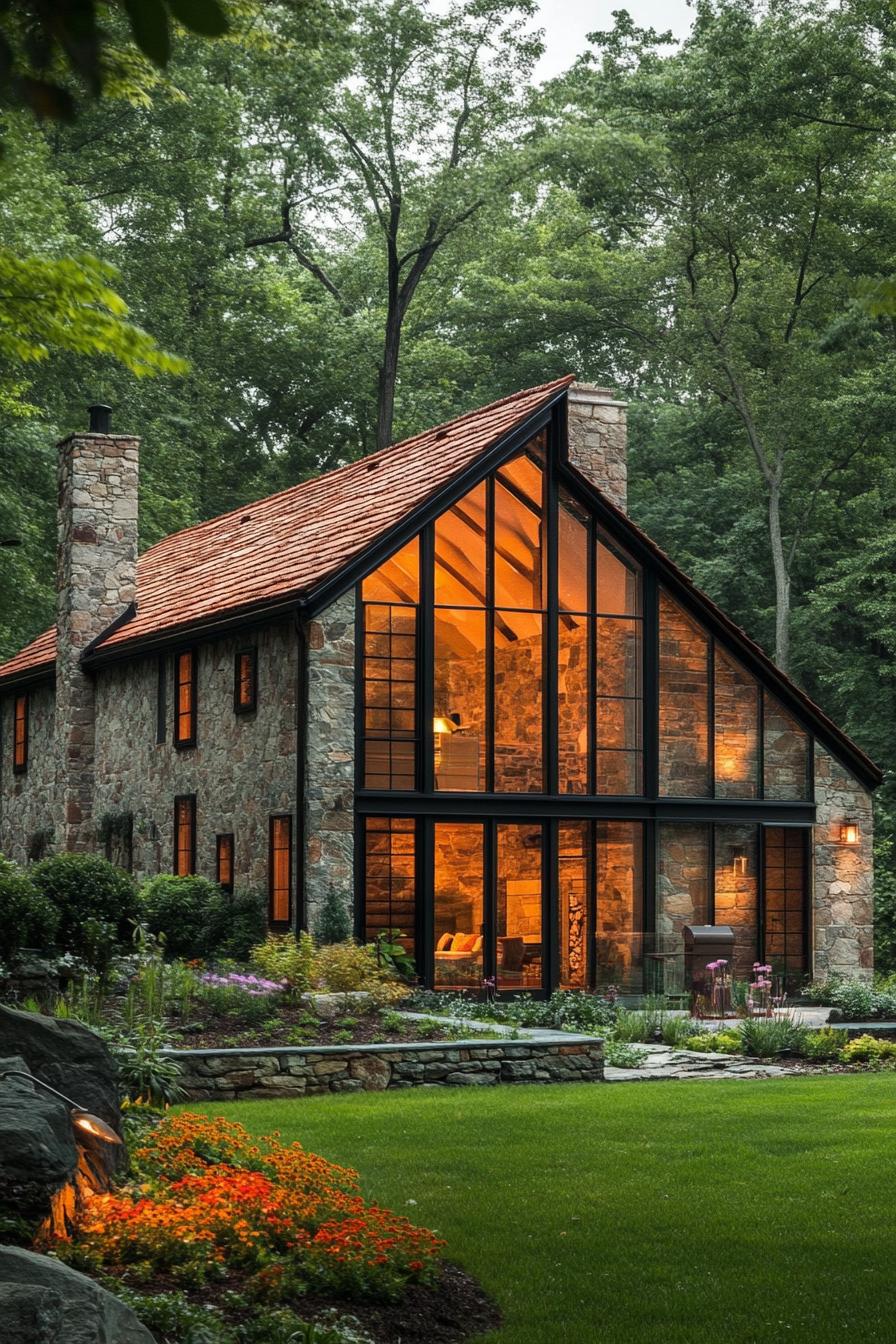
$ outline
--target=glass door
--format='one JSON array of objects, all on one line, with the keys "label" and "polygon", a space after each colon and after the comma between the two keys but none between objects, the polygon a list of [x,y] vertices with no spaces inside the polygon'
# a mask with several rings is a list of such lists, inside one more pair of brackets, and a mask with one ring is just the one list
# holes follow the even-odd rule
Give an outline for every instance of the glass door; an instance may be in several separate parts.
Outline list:
[{"label": "glass door", "polygon": [[434,878],[433,887],[434,989],[480,989],[484,978],[486,931],[484,904],[485,880],[485,827],[481,824],[461,822],[436,822],[434,826]]}]

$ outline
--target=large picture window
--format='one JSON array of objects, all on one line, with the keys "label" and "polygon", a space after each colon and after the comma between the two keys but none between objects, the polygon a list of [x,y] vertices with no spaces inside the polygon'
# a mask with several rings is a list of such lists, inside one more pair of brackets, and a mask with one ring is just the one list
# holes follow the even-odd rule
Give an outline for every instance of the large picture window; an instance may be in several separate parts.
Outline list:
[{"label": "large picture window", "polygon": [[414,790],[417,786],[418,755],[417,658],[419,584],[419,543],[416,539],[381,565],[362,584],[363,642],[363,671],[362,704],[364,739],[362,778],[364,788],[380,790]]},{"label": "large picture window", "polygon": [[364,937],[369,944],[384,934],[398,934],[405,949],[413,958],[416,954],[417,886],[416,822],[412,818],[389,817],[369,817],[365,823],[365,868],[364,872],[365,908]]}]

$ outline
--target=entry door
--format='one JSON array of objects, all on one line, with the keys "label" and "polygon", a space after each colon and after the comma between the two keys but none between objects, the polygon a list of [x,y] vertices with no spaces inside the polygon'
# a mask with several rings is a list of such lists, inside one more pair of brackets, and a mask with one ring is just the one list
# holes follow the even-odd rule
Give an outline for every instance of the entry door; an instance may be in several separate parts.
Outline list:
[{"label": "entry door", "polygon": [[776,974],[782,975],[790,988],[796,987],[809,968],[808,948],[809,944],[807,829],[794,827],[764,827],[763,832],[764,860],[764,958]]}]

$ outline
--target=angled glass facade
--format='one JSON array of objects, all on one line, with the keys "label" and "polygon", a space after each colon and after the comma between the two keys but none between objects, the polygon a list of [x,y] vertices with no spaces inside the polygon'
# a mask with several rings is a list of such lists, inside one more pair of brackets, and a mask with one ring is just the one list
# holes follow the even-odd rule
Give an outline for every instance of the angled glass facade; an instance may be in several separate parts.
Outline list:
[{"label": "angled glass facade", "polygon": [[680,982],[685,924],[728,922],[735,932],[735,974],[748,974],[755,959],[769,960],[793,979],[808,969],[809,919],[806,843],[812,816],[810,735],[679,591],[669,589],[650,556],[577,480],[557,452],[557,424],[549,421],[518,451],[460,494],[431,523],[368,576],[359,587],[358,777],[359,933],[370,938],[387,927],[400,930],[425,983],[443,988],[528,992],[615,987],[624,994],[674,987]]}]

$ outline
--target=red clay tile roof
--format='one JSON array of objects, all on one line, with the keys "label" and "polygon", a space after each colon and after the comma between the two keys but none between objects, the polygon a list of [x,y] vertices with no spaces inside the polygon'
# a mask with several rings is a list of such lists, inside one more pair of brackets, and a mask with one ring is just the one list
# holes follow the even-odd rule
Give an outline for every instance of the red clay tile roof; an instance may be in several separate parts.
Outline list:
[{"label": "red clay tile roof", "polygon": [[[104,653],[149,637],[188,628],[231,614],[303,596],[333,576],[471,464],[476,458],[546,405],[574,380],[571,375],[512,395],[331,472],[167,537],[144,553],[138,561],[136,614],[99,642]],[[55,660],[55,631],[46,632],[0,668],[0,681],[49,672]]]}]

